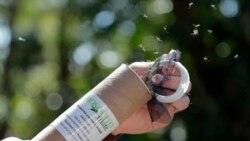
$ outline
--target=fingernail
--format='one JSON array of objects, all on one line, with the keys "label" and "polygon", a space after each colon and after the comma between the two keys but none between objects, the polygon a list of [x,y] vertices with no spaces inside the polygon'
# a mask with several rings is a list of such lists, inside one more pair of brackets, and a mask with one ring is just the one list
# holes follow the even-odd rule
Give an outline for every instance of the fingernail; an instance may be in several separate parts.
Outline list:
[{"label": "fingernail", "polygon": [[153,84],[158,85],[156,84],[160,84],[164,77],[163,76],[159,74],[155,74],[152,78],[151,80]]}]

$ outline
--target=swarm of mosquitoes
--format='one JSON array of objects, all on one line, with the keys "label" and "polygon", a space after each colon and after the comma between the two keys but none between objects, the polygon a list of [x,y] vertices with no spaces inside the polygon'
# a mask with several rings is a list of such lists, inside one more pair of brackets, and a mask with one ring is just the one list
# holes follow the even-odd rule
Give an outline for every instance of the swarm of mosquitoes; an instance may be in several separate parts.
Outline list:
[{"label": "swarm of mosquitoes", "polygon": [[[202,26],[199,24],[193,24],[193,29],[191,33],[190,34],[190,35],[196,37],[194,36],[199,36],[199,28]],[[145,47],[142,43],[138,45],[141,50],[145,52],[146,51],[148,51],[146,47]],[[205,56],[202,58],[205,63],[211,62],[210,61],[209,56]],[[189,2],[188,4],[188,8],[186,9],[193,9],[191,8],[195,5],[194,2]],[[26,39],[20,36],[16,39],[21,42],[26,42]],[[163,29],[167,35],[168,34],[169,34],[168,28],[166,24],[164,27],[163,25]],[[156,36],[155,39],[156,41],[161,42],[164,40],[160,38],[162,37]],[[210,4],[210,7],[215,10],[217,9],[217,6],[214,4]],[[148,19],[151,17],[147,14],[143,14],[143,18]],[[239,59],[240,56],[237,54],[236,54],[232,57],[235,59]],[[207,29],[207,31],[209,34],[213,34],[213,30],[211,29]],[[159,53],[158,51],[154,51],[153,54],[158,55]]]},{"label": "swarm of mosquitoes", "polygon": [[[199,28],[202,26],[199,24],[193,24],[192,27],[193,25],[193,29],[191,33],[190,34],[190,35],[195,37],[198,36],[199,36]],[[205,63],[209,63],[210,61],[210,60],[209,56],[204,56],[202,59]],[[138,45],[143,51],[148,51],[145,46],[142,43]],[[195,5],[194,2],[189,2],[188,4],[188,8],[186,9],[193,9],[191,8]],[[167,33],[165,34],[169,34],[168,28],[166,24],[164,27],[163,25],[163,30]],[[210,4],[210,7],[215,10],[217,10],[217,6],[214,4]],[[164,40],[162,39],[158,36],[155,37],[156,41],[161,42]],[[208,29],[206,30],[207,32],[208,33],[212,35],[213,34],[213,30],[211,29]],[[239,59],[240,56],[237,54],[236,53],[233,57],[233,59]],[[145,14],[143,14],[143,16],[145,19],[149,19],[150,18],[149,15]],[[156,54],[156,55],[160,53],[156,51],[152,53],[155,54]]]}]

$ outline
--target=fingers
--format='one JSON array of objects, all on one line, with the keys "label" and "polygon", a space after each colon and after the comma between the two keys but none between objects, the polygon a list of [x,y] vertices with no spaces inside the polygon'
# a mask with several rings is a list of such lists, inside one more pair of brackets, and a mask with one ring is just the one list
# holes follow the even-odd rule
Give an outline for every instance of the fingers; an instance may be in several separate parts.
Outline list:
[{"label": "fingers", "polygon": [[180,72],[179,68],[178,68],[173,64],[164,64],[160,66],[161,68],[161,73],[164,75],[169,75],[169,73],[174,76],[180,76]]},{"label": "fingers", "polygon": [[168,105],[166,105],[170,113],[170,115],[171,115],[184,110],[189,106],[190,100],[188,96],[186,95],[185,94],[182,98]]},{"label": "fingers", "polygon": [[[154,62],[135,62],[129,65],[129,67],[133,70],[139,75],[142,76],[146,76],[149,68],[153,65]],[[175,76],[180,76],[180,71],[175,65],[171,66],[170,66],[166,64],[160,66],[160,74],[165,75],[169,75],[170,72],[170,75]]]},{"label": "fingers", "polygon": [[[149,68],[153,65],[154,62],[135,62],[129,65],[129,67],[133,70],[137,72],[139,72],[140,75],[143,72],[147,72]],[[175,65],[171,66],[170,66],[166,64],[159,66],[161,67],[160,71],[163,75],[167,75],[169,72],[167,71],[171,70],[171,75],[176,76],[180,76],[180,71]]]},{"label": "fingers", "polygon": [[172,89],[174,90],[178,88],[180,81],[180,77],[175,76],[171,76],[165,77],[164,76],[160,74],[157,74],[152,77],[152,82],[154,86],[160,86],[165,88]]},{"label": "fingers", "polygon": [[[157,87],[161,87],[169,89],[176,90],[179,86],[179,85],[181,78],[177,76],[171,76],[167,77],[167,78],[160,74],[155,74],[152,78],[152,84]],[[188,93],[191,89],[191,81],[188,88],[188,89],[186,93]]]},{"label": "fingers", "polygon": [[168,96],[174,93],[174,90],[168,89],[161,87],[153,87],[153,91],[158,94],[160,95],[167,96]]},{"label": "fingers", "polygon": [[[152,82],[154,86],[169,89],[175,90],[179,87],[180,79],[181,81],[180,76],[181,76],[180,71],[174,64],[169,64],[171,65],[164,65],[160,66],[160,72],[156,74],[152,77]],[[129,67],[137,73],[141,78],[145,78],[146,74],[147,76],[148,69],[152,66],[154,62],[136,62],[129,65]],[[158,94],[166,95],[170,95],[171,94],[169,90],[163,90],[163,91]],[[191,89],[191,84],[190,82],[188,89],[186,93],[188,93]],[[170,72],[171,72],[171,74],[167,74]],[[170,69],[171,67],[171,71]],[[171,66],[172,65],[174,66]],[[166,77],[167,76],[169,77]]]},{"label": "fingers", "polygon": [[163,104],[163,105],[167,110],[168,111],[163,114],[165,115],[160,116],[160,118],[156,121],[152,123],[153,127],[158,128],[164,127],[170,123],[174,117],[175,113],[185,110],[189,105],[189,103],[190,101],[188,96],[186,95],[184,96],[180,99],[170,104]]}]

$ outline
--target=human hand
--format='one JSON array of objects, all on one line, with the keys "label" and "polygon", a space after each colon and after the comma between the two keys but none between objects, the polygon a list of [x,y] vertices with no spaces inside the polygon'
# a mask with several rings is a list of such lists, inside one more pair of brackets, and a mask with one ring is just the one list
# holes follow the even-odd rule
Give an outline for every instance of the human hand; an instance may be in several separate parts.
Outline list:
[{"label": "human hand", "polygon": [[[112,133],[113,135],[124,134],[124,133],[131,134],[137,134],[149,132],[167,126],[172,120],[174,116],[174,114],[178,112],[186,109],[189,105],[189,97],[185,94],[182,98],[172,103],[167,104],[163,104],[163,106],[167,109],[166,113],[157,120],[156,121],[152,121],[150,114],[148,110],[147,104],[145,104],[142,108],[137,111],[126,120],[117,127]],[[161,87],[165,88],[167,88],[162,91],[164,96],[165,95],[169,95],[173,93],[174,92],[169,90],[169,89],[173,90],[177,90],[180,80],[180,72],[178,68],[174,68],[171,75],[170,74],[170,79],[162,84],[158,83],[163,79],[162,75],[156,74],[152,79],[153,84],[156,86],[161,85]],[[137,75],[143,79],[146,77],[148,69],[152,65],[152,61],[151,63],[147,62],[137,62],[135,63],[134,63],[129,66]],[[189,88],[186,93],[188,93],[191,89],[191,84],[190,82]]]},{"label": "human hand", "polygon": [[[184,95],[182,98],[172,103],[166,104],[162,104],[167,110],[158,120],[152,121],[150,114],[148,110],[147,104],[146,104],[140,109],[133,114],[126,120],[119,125],[112,133],[113,135],[124,134],[124,133],[131,134],[136,134],[148,132],[167,126],[172,120],[174,116],[175,113],[183,110],[187,108],[189,104],[189,99],[187,95]],[[165,83],[159,83],[163,78],[163,76],[159,74],[154,75],[152,78],[153,85],[158,86],[160,86],[167,89],[163,90],[161,94],[166,95],[173,93],[174,92],[169,90],[169,89],[176,90],[179,84],[180,80],[180,71],[176,68],[174,68],[171,75],[170,74],[170,79],[166,81],[163,81]],[[149,67],[154,63],[150,63],[136,62],[138,63],[134,63],[129,66],[136,74],[144,80],[147,74]],[[3,141],[23,141],[16,138],[8,138]],[[188,89],[187,92],[189,92],[191,88],[191,84]],[[165,74],[165,72],[162,73]]]}]

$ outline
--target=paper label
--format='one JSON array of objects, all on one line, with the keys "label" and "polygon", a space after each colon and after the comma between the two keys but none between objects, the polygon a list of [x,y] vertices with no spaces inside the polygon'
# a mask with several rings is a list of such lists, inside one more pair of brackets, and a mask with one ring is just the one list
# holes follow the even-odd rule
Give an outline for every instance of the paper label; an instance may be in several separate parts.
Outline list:
[{"label": "paper label", "polygon": [[115,129],[119,124],[112,112],[100,98],[94,94],[88,93],[82,98],[56,119],[51,125],[57,129],[63,136],[67,141],[100,141],[103,139]]}]

